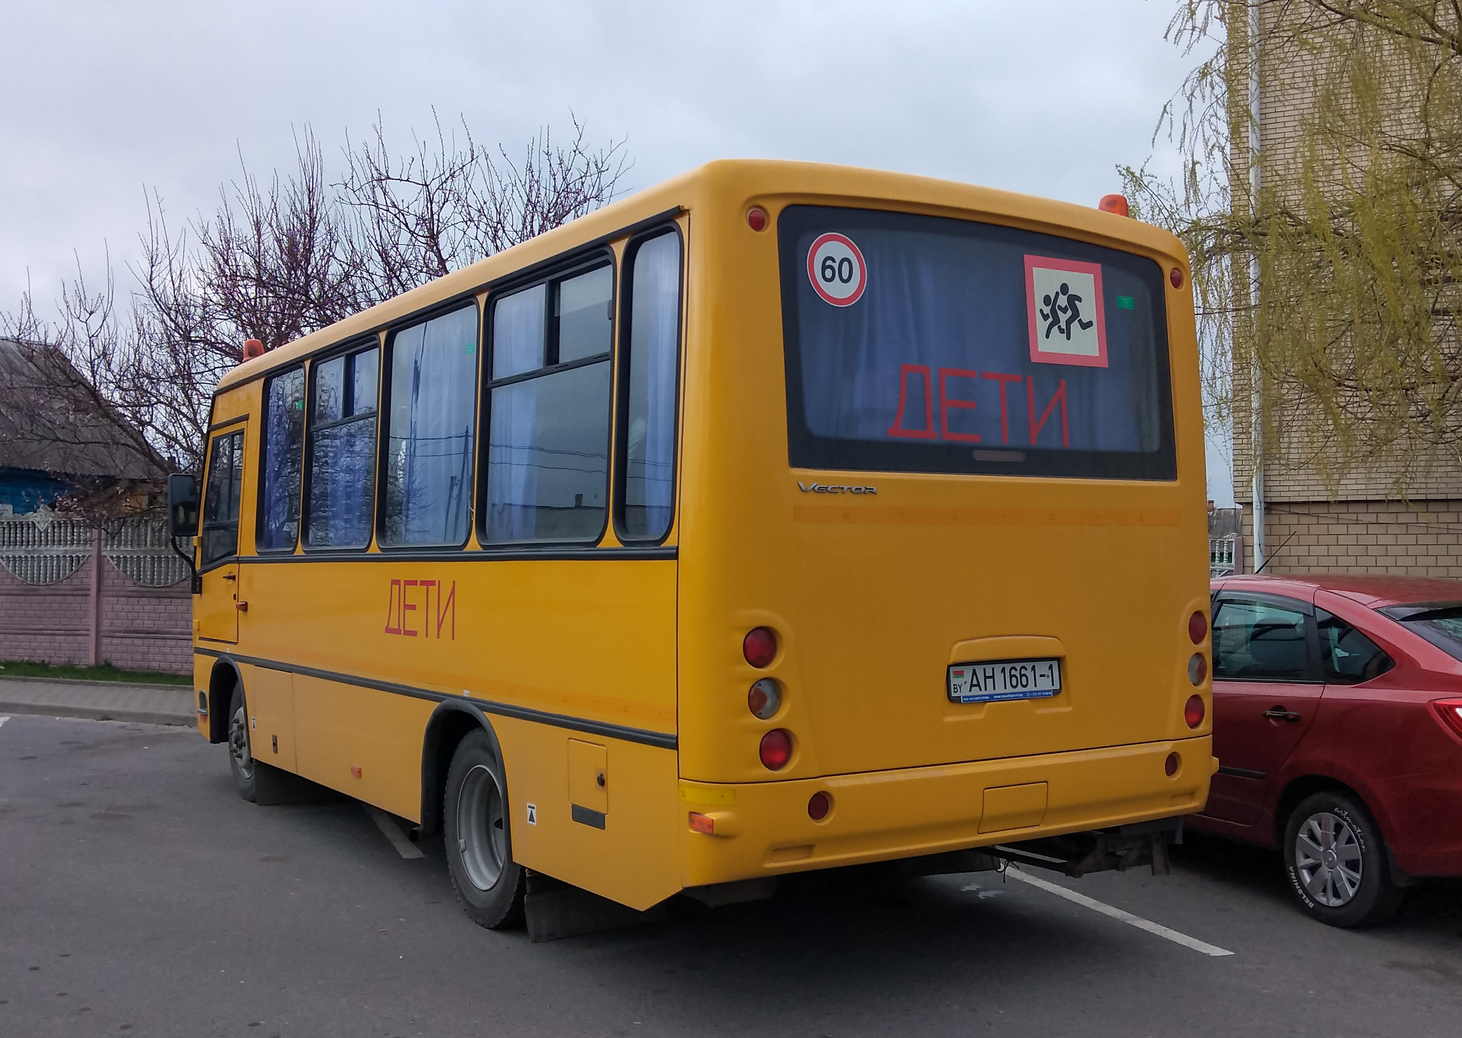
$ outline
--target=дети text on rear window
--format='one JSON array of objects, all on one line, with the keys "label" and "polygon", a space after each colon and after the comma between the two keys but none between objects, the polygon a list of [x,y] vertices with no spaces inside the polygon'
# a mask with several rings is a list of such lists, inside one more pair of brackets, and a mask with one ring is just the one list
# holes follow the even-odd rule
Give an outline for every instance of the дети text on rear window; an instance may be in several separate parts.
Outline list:
[{"label": "\u0434\u0435\u0442\u0438 text on rear window", "polygon": [[969,221],[864,210],[793,206],[779,220],[788,392],[790,460],[793,467],[1172,480],[1175,471],[1163,270],[1151,259],[1059,237]]}]

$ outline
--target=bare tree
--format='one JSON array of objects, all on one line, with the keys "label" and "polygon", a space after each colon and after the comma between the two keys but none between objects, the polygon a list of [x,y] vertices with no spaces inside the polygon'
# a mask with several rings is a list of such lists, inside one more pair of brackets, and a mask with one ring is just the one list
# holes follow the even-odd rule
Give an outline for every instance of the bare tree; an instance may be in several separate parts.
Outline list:
[{"label": "bare tree", "polygon": [[81,273],[62,289],[55,324],[38,319],[28,290],[15,314],[0,314],[0,332],[59,349],[91,380],[101,398],[133,422],[159,450],[186,468],[199,469],[212,392],[219,379],[239,362],[242,341],[256,337],[270,350],[604,205],[613,198],[627,169],[622,141],[595,150],[577,120],[568,146],[556,145],[548,128],[537,133],[517,163],[499,146],[495,155],[477,145],[464,121],[461,143],[437,123],[435,145],[415,138],[410,154],[395,155],[378,120],[368,143],[357,148],[346,138],[342,179],[330,182],[319,143],[309,129],[296,139],[296,165],[262,181],[241,158],[239,179],[221,186],[218,205],[209,217],[201,213],[174,231],[159,195],[151,195],[140,263],[131,269],[135,282],[125,314],[117,314],[110,263],[102,290],[92,292]]}]

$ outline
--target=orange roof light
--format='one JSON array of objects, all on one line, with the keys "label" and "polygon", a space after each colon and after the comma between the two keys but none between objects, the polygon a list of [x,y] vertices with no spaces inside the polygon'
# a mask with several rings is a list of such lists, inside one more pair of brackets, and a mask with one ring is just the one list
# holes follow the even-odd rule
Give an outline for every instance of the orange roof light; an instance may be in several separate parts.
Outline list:
[{"label": "orange roof light", "polygon": [[243,345],[243,361],[248,361],[264,355],[265,351],[264,345],[261,340],[251,338],[246,340]]},{"label": "orange roof light", "polygon": [[1102,197],[1098,204],[1099,210],[1130,218],[1130,213],[1128,200],[1122,194],[1107,194]]}]

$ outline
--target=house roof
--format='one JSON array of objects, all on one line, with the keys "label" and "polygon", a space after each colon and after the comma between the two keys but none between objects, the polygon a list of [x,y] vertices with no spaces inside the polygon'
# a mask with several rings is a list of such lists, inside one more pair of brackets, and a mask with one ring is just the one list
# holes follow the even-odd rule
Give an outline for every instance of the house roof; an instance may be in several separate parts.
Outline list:
[{"label": "house roof", "polygon": [[56,347],[0,338],[0,468],[27,469],[65,477],[152,480],[164,478],[170,469],[139,431],[102,399],[97,391]]}]

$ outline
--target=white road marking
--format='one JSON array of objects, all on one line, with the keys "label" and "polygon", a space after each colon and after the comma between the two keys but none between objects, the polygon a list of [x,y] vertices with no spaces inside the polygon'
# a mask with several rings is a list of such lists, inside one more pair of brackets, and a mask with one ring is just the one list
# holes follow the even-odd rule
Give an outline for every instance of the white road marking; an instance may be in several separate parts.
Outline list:
[{"label": "white road marking", "polygon": [[1156,935],[1203,954],[1214,957],[1228,956],[1235,953],[1207,943],[1053,883],[1043,880],[1011,866],[1005,872],[1008,877],[1057,895],[1072,902]]},{"label": "white road marking", "polygon": [[365,809],[377,826],[404,859],[417,859],[425,857],[424,853],[405,836],[389,814],[375,807],[365,804]]},{"label": "white road marking", "polygon": [[0,726],[1,726],[10,719],[10,715],[0,716]]}]

